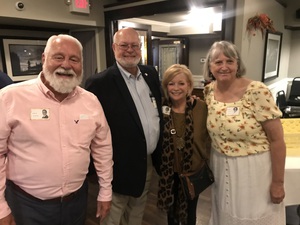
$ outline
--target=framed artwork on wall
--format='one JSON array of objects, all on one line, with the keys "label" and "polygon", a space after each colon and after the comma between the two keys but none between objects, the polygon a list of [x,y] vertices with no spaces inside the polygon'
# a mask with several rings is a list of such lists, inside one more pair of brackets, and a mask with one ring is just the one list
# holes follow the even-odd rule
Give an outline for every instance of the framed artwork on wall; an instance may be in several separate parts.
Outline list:
[{"label": "framed artwork on wall", "polygon": [[6,69],[6,73],[11,77],[13,81],[21,81],[36,78],[42,69],[42,54],[46,45],[46,40],[39,40],[17,39],[7,39],[3,38],[4,58],[4,62]]},{"label": "framed artwork on wall", "polygon": [[279,76],[279,68],[281,51],[282,37],[282,33],[278,32],[273,32],[267,31],[266,33],[265,48],[264,53],[263,72],[262,81],[264,82],[275,78]]}]

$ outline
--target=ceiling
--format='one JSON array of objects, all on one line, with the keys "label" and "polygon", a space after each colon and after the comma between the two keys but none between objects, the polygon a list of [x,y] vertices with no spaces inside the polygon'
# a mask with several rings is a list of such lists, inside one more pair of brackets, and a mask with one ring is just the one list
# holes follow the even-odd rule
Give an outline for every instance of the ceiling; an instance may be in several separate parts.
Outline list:
[{"label": "ceiling", "polygon": [[[9,25],[13,25],[22,24],[22,26],[34,26],[49,27],[47,28],[53,27],[67,29],[72,29],[79,28],[82,26],[77,24],[73,25],[62,23],[54,23],[47,21],[38,21],[22,19],[10,18],[5,18],[0,16],[2,25],[3,24]],[[175,12],[159,14],[155,14],[150,16],[144,16],[137,18],[139,19],[148,20],[151,25],[151,21],[156,22],[167,23],[171,24],[181,22],[185,20],[189,13],[188,11],[181,11],[179,12]],[[285,6],[287,5],[288,0],[273,0]]]},{"label": "ceiling", "polygon": [[170,23],[177,23],[182,21],[185,20],[185,19],[189,13],[188,11],[183,11],[179,12],[176,12],[160,14],[155,14],[151,16],[143,16],[138,18],[143,19],[145,19],[146,20],[159,22]]},{"label": "ceiling", "polygon": [[[155,14],[151,16],[143,16],[138,18],[141,19],[145,19],[151,21],[161,22],[168,23],[175,23],[183,21],[188,16],[189,12],[187,11],[182,11],[180,12],[176,12],[159,14]],[[277,2],[281,4],[286,7],[287,5],[288,0],[274,0]]]},{"label": "ceiling", "polygon": [[[137,23],[141,23],[139,21],[139,19],[146,20],[148,25],[152,25],[155,23],[163,23],[170,24],[170,25],[184,21],[187,17],[189,13],[188,11],[182,11],[180,12],[176,12],[159,14],[155,14],[151,16],[144,16],[137,18],[131,18],[131,20],[137,19]],[[295,0],[273,0],[275,1],[282,5],[285,8],[287,8],[289,1],[297,1]],[[285,24],[287,29],[289,24]],[[299,28],[300,26],[300,25],[296,27]],[[296,0],[298,1],[300,0]]]},{"label": "ceiling", "polygon": [[[210,7],[192,10],[193,11],[179,11],[167,13],[156,14],[149,16],[144,16],[133,18],[123,19],[122,22],[132,22],[138,24],[151,25],[153,32],[165,33],[170,36],[188,36],[192,37],[206,35],[220,35],[221,26],[221,22],[222,6]],[[202,20],[204,15],[205,19],[207,15],[209,19]],[[214,18],[214,20],[211,19]]]}]

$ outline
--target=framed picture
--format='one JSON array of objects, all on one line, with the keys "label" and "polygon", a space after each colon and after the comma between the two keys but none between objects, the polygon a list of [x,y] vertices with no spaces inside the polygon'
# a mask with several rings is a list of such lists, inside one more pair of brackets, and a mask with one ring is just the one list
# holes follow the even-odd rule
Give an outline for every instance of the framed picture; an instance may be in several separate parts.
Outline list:
[{"label": "framed picture", "polygon": [[46,44],[46,40],[37,40],[15,39],[3,39],[4,56],[5,60],[6,72],[12,79],[14,81],[21,81],[31,79],[37,77],[42,69],[42,54],[44,50]]},{"label": "framed picture", "polygon": [[266,32],[265,49],[264,54],[263,73],[262,82],[278,77],[279,73],[279,68],[281,51],[282,37],[282,33],[277,32],[275,33],[268,31]]}]

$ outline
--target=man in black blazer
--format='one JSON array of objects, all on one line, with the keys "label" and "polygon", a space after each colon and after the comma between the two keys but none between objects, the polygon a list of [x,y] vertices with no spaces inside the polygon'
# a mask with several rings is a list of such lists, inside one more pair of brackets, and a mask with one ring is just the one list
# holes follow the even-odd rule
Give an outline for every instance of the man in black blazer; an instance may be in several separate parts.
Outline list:
[{"label": "man in black blazer", "polygon": [[110,213],[100,225],[141,225],[153,168],[152,163],[159,172],[161,152],[161,132],[162,127],[161,96],[160,82],[157,72],[153,66],[138,65],[141,58],[141,46],[138,33],[133,28],[125,28],[118,31],[114,36],[114,42],[112,46],[116,60],[115,64],[104,71],[90,77],[86,83],[86,89],[90,91],[96,95],[101,103],[111,130],[112,135],[114,167],[113,168],[113,195]]}]

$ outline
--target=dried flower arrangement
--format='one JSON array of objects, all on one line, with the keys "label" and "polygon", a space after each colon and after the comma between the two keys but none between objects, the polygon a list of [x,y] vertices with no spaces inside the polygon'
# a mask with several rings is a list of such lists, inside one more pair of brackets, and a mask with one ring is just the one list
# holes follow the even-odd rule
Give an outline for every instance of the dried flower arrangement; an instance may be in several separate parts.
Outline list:
[{"label": "dried flower arrangement", "polygon": [[276,32],[275,28],[273,26],[273,21],[269,18],[267,14],[257,14],[257,15],[248,19],[246,30],[247,31],[249,36],[255,36],[256,34],[256,30],[261,31],[262,35],[262,39],[263,38],[266,30],[269,30],[273,32]]}]

